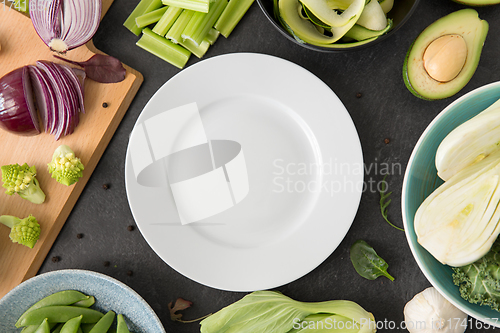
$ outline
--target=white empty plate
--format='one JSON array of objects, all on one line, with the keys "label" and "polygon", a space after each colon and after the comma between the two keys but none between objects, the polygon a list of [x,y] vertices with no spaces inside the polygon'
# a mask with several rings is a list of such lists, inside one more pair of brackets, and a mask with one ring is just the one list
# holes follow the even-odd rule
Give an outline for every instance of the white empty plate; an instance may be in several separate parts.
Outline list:
[{"label": "white empty plate", "polygon": [[[346,109],[331,89],[315,76],[303,68],[283,59],[261,54],[239,53],[209,58],[185,69],[165,83],[148,102],[137,121],[130,139],[126,161],[126,188],[130,206],[139,229],[153,250],[169,265],[182,274],[202,284],[223,290],[246,291],[269,289],[291,282],[313,270],[337,248],[351,225],[357,211],[363,187],[363,163],[360,141],[353,123]],[[202,144],[191,148],[188,158],[172,174],[164,170],[172,163],[157,152],[172,146],[172,142],[163,142],[158,129],[165,128],[164,140],[170,140],[175,123],[168,120],[174,109],[196,103],[199,116],[189,124],[175,130],[185,133],[193,133],[193,128],[200,129],[198,144],[206,139],[211,145],[205,154]],[[218,168],[216,147],[228,147],[224,167]],[[181,173],[205,177],[204,187],[193,187],[193,180]],[[239,155],[238,176],[233,176],[234,164],[228,161]],[[207,170],[201,161],[206,155],[216,170]],[[186,180],[181,192],[173,185],[180,177]],[[214,180],[218,171],[225,181],[221,183]],[[148,169],[146,177],[138,173],[139,167]],[[146,168],[156,157],[157,167]],[[213,207],[210,214],[201,210]]]}]

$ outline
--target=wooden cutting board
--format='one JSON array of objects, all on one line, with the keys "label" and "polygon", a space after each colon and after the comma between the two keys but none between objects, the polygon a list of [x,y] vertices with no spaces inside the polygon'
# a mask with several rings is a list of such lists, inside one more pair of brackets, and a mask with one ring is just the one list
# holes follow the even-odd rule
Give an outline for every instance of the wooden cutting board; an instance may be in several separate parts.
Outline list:
[{"label": "wooden cutting board", "polygon": [[[8,214],[23,218],[31,214],[37,218],[41,226],[41,237],[34,248],[30,249],[22,245],[12,243],[9,238],[10,229],[0,224],[0,298],[21,282],[36,274],[71,211],[141,84],[144,77],[138,72],[126,66],[127,73],[124,81],[112,84],[102,84],[87,79],[84,84],[86,114],[80,114],[80,123],[73,134],[56,141],[53,135],[43,133],[35,136],[27,137],[12,134],[0,129],[0,166],[14,163],[35,165],[38,172],[37,177],[46,196],[46,200],[43,204],[37,205],[21,198],[17,194],[10,196],[4,193],[4,189],[0,186],[0,215]],[[33,28],[30,20],[24,15],[6,7],[0,1],[0,77],[14,69],[30,64],[42,59],[59,62],[38,36]],[[46,170],[55,149],[62,144],[66,144],[72,148],[85,166],[84,177],[75,185],[67,187],[56,182]],[[68,52],[66,58],[77,61],[85,61],[99,51],[90,43]],[[114,0],[103,0],[103,17]],[[106,109],[101,105],[105,102],[109,105]]]}]

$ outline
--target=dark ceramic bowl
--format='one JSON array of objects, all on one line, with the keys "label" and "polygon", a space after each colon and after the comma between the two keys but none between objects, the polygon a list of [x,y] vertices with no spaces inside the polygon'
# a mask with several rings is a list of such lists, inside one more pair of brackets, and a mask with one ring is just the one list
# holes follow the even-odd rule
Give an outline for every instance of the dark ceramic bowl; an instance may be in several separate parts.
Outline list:
[{"label": "dark ceramic bowl", "polygon": [[368,43],[351,47],[337,48],[329,48],[308,44],[300,43],[284,29],[274,16],[273,9],[273,0],[257,0],[258,3],[265,15],[276,29],[289,40],[301,46],[315,51],[336,53],[359,50],[369,47],[389,38],[408,20],[415,10],[420,0],[395,0],[394,5],[390,12],[387,15],[387,17],[393,19],[393,28],[386,34]]}]

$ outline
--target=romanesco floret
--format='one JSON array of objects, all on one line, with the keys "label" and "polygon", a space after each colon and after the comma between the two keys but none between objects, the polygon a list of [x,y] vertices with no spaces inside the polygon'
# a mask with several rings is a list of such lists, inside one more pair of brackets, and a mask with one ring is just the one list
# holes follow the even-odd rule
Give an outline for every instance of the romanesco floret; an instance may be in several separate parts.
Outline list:
[{"label": "romanesco floret", "polygon": [[1,223],[12,229],[9,236],[12,242],[21,244],[26,246],[30,248],[33,248],[40,236],[40,226],[36,218],[31,215],[23,219],[18,218],[14,216],[6,215],[0,216],[0,223]]},{"label": "romanesco floret", "polygon": [[500,239],[497,239],[493,246],[485,256],[473,263],[462,267],[453,267],[453,283],[459,287],[461,297],[473,304],[486,305],[495,310],[500,311]]},{"label": "romanesco floret", "polygon": [[49,172],[52,174],[52,178],[55,178],[57,182],[69,186],[77,182],[83,175],[84,166],[81,162],[80,158],[77,158],[71,148],[66,145],[61,145],[54,152],[52,160],[48,165]]},{"label": "romanesco floret", "polygon": [[17,193],[23,198],[28,200],[33,203],[40,204],[45,201],[45,194],[41,189],[38,180],[35,178],[36,174],[36,170],[35,166],[29,167],[26,162],[22,167],[18,164],[6,165],[1,167],[2,175],[3,187],[6,188],[6,193],[10,195]]}]

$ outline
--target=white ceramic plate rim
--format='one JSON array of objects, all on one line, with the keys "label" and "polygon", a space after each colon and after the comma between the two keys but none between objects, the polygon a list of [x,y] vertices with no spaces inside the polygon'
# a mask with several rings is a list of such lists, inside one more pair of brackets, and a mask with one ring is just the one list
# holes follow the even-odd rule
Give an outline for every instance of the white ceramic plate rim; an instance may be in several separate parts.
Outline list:
[{"label": "white ceramic plate rim", "polygon": [[135,290],[118,280],[104,274],[92,271],[79,269],[63,269],[65,270],[60,270],[43,273],[35,276],[25,281],[18,285],[10,291],[5,296],[0,299],[0,305],[9,301],[12,296],[27,285],[31,285],[41,279],[46,279],[63,274],[70,274],[90,276],[110,282],[116,285],[134,297],[144,308],[152,319],[162,330],[160,333],[166,333],[166,332],[160,320],[153,309],[151,307]]},{"label": "white ceramic plate rim", "polygon": [[[431,129],[439,119],[447,113],[456,105],[476,94],[495,86],[500,85],[500,82],[494,82],[478,88],[467,93],[450,104],[437,115],[427,127],[420,137],[415,146],[410,157],[405,173],[402,190],[402,198],[401,203],[403,223],[405,230],[409,228],[406,218],[406,191],[410,168],[413,164],[415,156],[421,144]],[[451,303],[460,310],[476,319],[487,323],[493,326],[500,327],[500,322],[496,322],[488,319],[483,318],[478,314],[464,307],[460,304],[454,301],[452,297],[445,291],[440,288],[436,279],[429,275],[424,268],[424,265],[418,256],[415,248],[410,238],[409,232],[405,231],[408,243],[412,253],[420,269],[429,282]]]},{"label": "white ceramic plate rim", "polygon": [[[342,215],[343,221],[339,227],[332,230],[337,233],[327,242],[311,244],[319,249],[313,256],[297,258],[296,263],[292,273],[283,274],[277,270],[270,273],[266,271],[259,272],[266,276],[261,279],[257,279],[250,281],[244,281],[242,273],[237,272],[237,268],[228,268],[228,272],[234,275],[224,281],[223,279],[206,278],[200,271],[195,276],[186,272],[187,265],[181,266],[169,262],[166,251],[151,243],[147,236],[143,233],[146,240],[154,251],[168,264],[175,270],[197,282],[218,289],[236,291],[250,291],[274,288],[293,281],[307,274],[318,266],[331,255],[341,242],[347,233],[354,220],[361,199],[362,189],[352,194],[356,198],[348,203],[356,209],[348,208],[340,214],[333,214],[322,219],[333,222],[336,215]],[[160,91],[173,80],[187,72],[191,73],[199,68],[203,70],[203,66],[218,64],[223,60],[227,63],[249,64],[247,62],[273,62],[289,69],[293,67],[295,74],[312,81],[323,90],[328,91],[328,96],[323,98],[328,101],[340,104],[338,112],[339,122],[344,126],[342,134],[349,138],[356,137],[349,145],[354,162],[363,165],[363,159],[360,141],[356,129],[348,112],[345,107],[335,94],[326,84],[313,74],[305,69],[289,61],[276,57],[262,54],[248,53],[234,53],[210,58],[189,67],[173,77],[162,86],[146,105],[143,111],[147,110],[149,104]],[[141,221],[138,221],[136,212],[130,194],[129,174],[131,166],[128,148],[125,166],[125,181],[129,205],[141,233]],[[262,260],[262,252],[260,257],[255,255],[251,264],[255,265],[258,260],[270,262],[267,257]],[[363,182],[364,173],[362,173],[358,176],[352,176],[357,181]],[[255,83],[255,85],[270,85],[264,80]],[[143,122],[142,112],[135,124]],[[241,265],[243,264],[231,262],[232,265]],[[272,76],[280,76],[275,71]],[[237,254],[242,256],[242,250]],[[345,145],[344,141],[338,145]],[[297,82],[297,77],[292,79]],[[319,135],[313,130],[314,135]],[[281,263],[276,262],[276,267]],[[191,273],[194,268],[190,267]],[[248,253],[244,255],[249,258]],[[227,282],[230,278],[232,282]],[[320,119],[315,121],[319,123]]]}]

